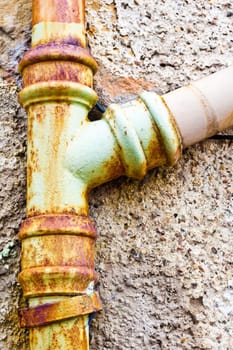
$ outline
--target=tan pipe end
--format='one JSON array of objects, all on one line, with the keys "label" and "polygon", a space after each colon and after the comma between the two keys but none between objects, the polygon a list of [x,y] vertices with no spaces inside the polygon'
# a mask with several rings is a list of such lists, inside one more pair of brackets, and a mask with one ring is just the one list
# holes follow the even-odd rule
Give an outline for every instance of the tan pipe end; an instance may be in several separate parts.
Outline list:
[{"label": "tan pipe end", "polygon": [[228,68],[203,79],[164,95],[163,97],[168,107],[172,113],[176,121],[183,139],[183,146],[187,147],[211,136],[232,126],[233,126],[233,66]]}]

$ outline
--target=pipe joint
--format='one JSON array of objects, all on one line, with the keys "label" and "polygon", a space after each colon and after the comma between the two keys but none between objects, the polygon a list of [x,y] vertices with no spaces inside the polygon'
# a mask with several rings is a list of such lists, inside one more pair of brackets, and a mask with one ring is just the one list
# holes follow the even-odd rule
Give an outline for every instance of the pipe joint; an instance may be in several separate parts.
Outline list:
[{"label": "pipe joint", "polygon": [[33,327],[44,326],[55,322],[67,320],[79,316],[83,316],[94,313],[102,309],[100,299],[98,294],[99,293],[95,292],[91,294],[81,295],[74,297],[65,299],[61,301],[46,304],[28,308],[20,309],[19,313],[20,319],[20,323],[21,327],[26,327],[30,328]]},{"label": "pipe joint", "polygon": [[121,106],[113,103],[105,112],[102,120],[88,123],[80,128],[76,137],[67,149],[66,166],[73,175],[84,181],[88,189],[92,188],[100,184],[123,175],[138,179],[142,178],[148,170],[156,166],[167,164],[167,165],[174,164],[181,157],[182,146],[180,134],[171,113],[162,98],[154,93],[144,92],[138,99],[127,103]]},{"label": "pipe joint", "polygon": [[181,156],[182,148],[182,143],[180,134],[177,125],[173,116],[171,112],[165,102],[162,96],[157,95],[154,93],[147,92],[143,92],[140,96],[143,101],[149,110],[150,114],[153,119],[158,130],[159,134],[166,157],[168,165],[172,165],[176,163]]},{"label": "pipe joint", "polygon": [[26,86],[31,85],[35,83],[42,82],[60,81],[75,82],[92,87],[93,81],[93,76],[97,71],[98,67],[96,62],[88,50],[80,46],[76,46],[68,43],[47,43],[49,44],[39,45],[29,50],[22,59],[19,64],[19,71],[23,76],[23,85]]},{"label": "pipe joint", "polygon": [[50,82],[41,82],[25,87],[19,94],[19,100],[22,106],[26,109],[31,105],[36,104],[44,104],[50,102],[64,102],[72,104],[80,104],[87,110],[87,114],[96,103],[98,98],[96,93],[92,89],[87,86],[78,83],[62,81],[52,81]]}]

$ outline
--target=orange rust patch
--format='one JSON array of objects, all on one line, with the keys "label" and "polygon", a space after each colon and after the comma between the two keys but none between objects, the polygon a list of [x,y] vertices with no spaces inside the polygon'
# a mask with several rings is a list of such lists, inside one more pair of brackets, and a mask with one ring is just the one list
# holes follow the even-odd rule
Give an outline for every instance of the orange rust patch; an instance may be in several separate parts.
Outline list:
[{"label": "orange rust patch", "polygon": [[[28,186],[30,186],[31,186],[32,182],[32,178],[33,172],[32,168],[28,163],[27,168],[27,186]],[[29,198],[33,195],[27,192],[27,197],[27,201],[31,199]],[[27,188],[28,191],[28,188],[28,187]]]},{"label": "orange rust patch", "polygon": [[68,215],[57,215],[46,215],[36,216],[26,219],[22,224],[19,234],[19,239],[21,240],[35,235],[52,234],[70,234],[87,236],[95,238],[98,237],[93,223],[89,218],[84,216]]},{"label": "orange rust patch", "polygon": [[[163,147],[159,141],[159,138],[156,138],[151,139],[149,144],[147,148],[148,160],[148,170],[151,169],[152,169],[157,166],[160,166],[166,163],[166,156],[165,158]],[[158,137],[158,132],[157,130],[156,135]]]},{"label": "orange rust patch", "polygon": [[169,121],[172,126],[173,130],[175,130],[176,135],[179,142],[176,152],[173,158],[174,159],[167,159],[167,163],[170,165],[172,165],[176,163],[181,156],[182,155],[183,147],[182,139],[180,131],[176,122],[173,114],[169,108],[163,96],[160,96],[160,97],[166,108],[169,114]]},{"label": "orange rust patch", "polygon": [[70,295],[81,294],[85,292],[91,282],[97,283],[98,277],[97,273],[91,268],[84,266],[46,266],[42,267],[37,267],[25,269],[19,274],[18,278],[21,286],[23,290],[24,297],[28,298],[31,297],[51,295]]},{"label": "orange rust patch", "polygon": [[91,69],[83,64],[73,62],[65,61],[48,61],[42,62],[30,65],[24,69],[23,77],[23,81],[24,87],[40,82],[55,81],[71,81],[75,82],[91,87],[92,83],[93,77]]},{"label": "orange rust patch", "polygon": [[[125,170],[123,165],[120,159],[120,156],[119,158],[112,156],[107,160],[107,161],[103,163],[103,167],[107,173],[108,175],[108,181],[110,181],[119,177],[120,176],[125,175]],[[119,150],[118,151],[119,153]]]},{"label": "orange rust patch", "polygon": [[67,61],[79,63],[87,66],[92,69],[93,73],[96,73],[98,67],[96,62],[88,50],[79,46],[74,45],[70,45],[66,43],[58,43],[60,44],[53,43],[49,43],[49,44],[37,46],[29,50],[22,59],[19,64],[19,70],[21,74],[25,67],[29,65],[41,62],[48,61]]},{"label": "orange rust patch", "polygon": [[42,22],[47,21],[51,22],[80,23],[84,23],[85,15],[84,0],[53,0],[33,0],[33,12],[32,17],[33,17],[32,21],[33,25]]},{"label": "orange rust patch", "polygon": [[[66,149],[66,143],[65,145],[68,119],[70,115],[70,103],[65,103],[38,104],[32,105],[29,110],[29,127],[30,133],[28,159],[28,165],[31,169],[31,178],[28,184],[28,199],[38,195],[41,196],[43,203],[42,207],[33,203],[29,203],[27,213],[28,216],[43,214],[48,212],[53,213],[70,213],[74,214],[79,208],[74,208],[72,204],[61,205],[62,201],[64,180],[61,174],[64,170],[64,160]],[[43,177],[43,191],[31,185],[36,177]],[[58,89],[62,93],[69,87],[65,86]],[[84,196],[84,193],[80,193],[80,196]],[[37,153],[37,162],[35,157]],[[82,203],[85,203],[85,197]]]},{"label": "orange rust patch", "polygon": [[22,245],[22,269],[44,266],[84,266],[94,269],[94,259],[95,239],[91,237],[65,234],[65,235],[58,234],[60,235],[50,235],[34,236],[23,240]]},{"label": "orange rust patch", "polygon": [[113,155],[107,160],[103,162],[101,166],[104,170],[104,174],[99,175],[98,177],[96,176],[93,181],[89,184],[88,190],[89,190],[103,183],[110,181],[119,177],[125,175],[125,170],[123,165],[119,156],[118,157],[120,150],[121,149],[117,148],[115,150],[115,155]]},{"label": "orange rust patch", "polygon": [[96,292],[91,295],[83,295],[74,297],[67,299],[54,303],[49,303],[30,308],[25,308],[20,310],[20,321],[21,327],[32,327],[44,325],[55,322],[71,318],[78,316],[85,315],[102,310],[101,303],[98,295]]},{"label": "orange rust patch", "polygon": [[[39,169],[39,154],[38,150],[34,147],[33,126],[33,119],[32,117],[34,108],[36,106],[31,106],[30,112],[32,112],[32,114],[30,113],[29,112],[28,119],[28,147],[27,168],[27,201],[30,199],[31,195],[29,190],[31,186],[33,178],[34,170],[38,171]],[[37,107],[36,111],[36,115],[39,120],[44,113],[45,107],[45,106],[41,105]]]},{"label": "orange rust patch", "polygon": [[49,123],[51,131],[51,135],[46,141],[46,161],[47,165],[43,168],[43,176],[45,180],[45,191],[47,195],[44,198],[44,207],[51,209],[51,211],[57,213],[53,210],[58,203],[62,203],[61,196],[62,196],[62,192],[59,188],[61,174],[60,173],[61,165],[64,158],[64,148],[62,145],[62,139],[64,134],[66,130],[66,119],[69,115],[70,110],[68,104],[56,104],[50,113],[49,118]]},{"label": "orange rust patch", "polygon": [[[70,320],[65,320],[65,321],[41,327],[30,328],[30,343],[32,349],[36,348],[41,341],[45,336],[47,340],[48,328],[50,336],[48,350],[61,349],[73,349],[86,350],[89,346],[89,341],[87,325],[87,316],[81,316],[74,319],[73,318],[71,323]],[[59,339],[58,334],[62,334],[62,345]]]}]

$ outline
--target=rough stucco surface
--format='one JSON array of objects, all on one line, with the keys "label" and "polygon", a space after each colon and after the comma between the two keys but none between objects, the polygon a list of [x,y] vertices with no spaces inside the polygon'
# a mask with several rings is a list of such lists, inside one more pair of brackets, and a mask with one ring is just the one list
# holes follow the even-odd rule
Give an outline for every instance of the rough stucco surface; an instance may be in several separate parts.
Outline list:
[{"label": "rough stucco surface", "polygon": [[[90,196],[90,211],[100,235],[97,243],[96,268],[100,275],[99,288],[105,309],[93,321],[91,329],[91,350],[156,349],[198,349],[233,350],[233,240],[232,235],[233,221],[232,170],[233,146],[230,141],[215,141],[211,140],[192,147],[184,152],[184,156],[174,168],[152,170],[141,182],[123,178],[94,190]],[[87,1],[87,27],[90,47],[99,64],[100,68],[95,80],[95,87],[102,103],[125,101],[144,88],[164,93],[229,65],[233,63],[233,1],[215,0],[209,1],[195,0],[179,1],[169,0]],[[0,286],[0,350],[28,350],[27,335],[18,328],[17,311],[20,295],[20,289],[17,283],[20,248],[17,239],[18,228],[25,215],[25,174],[26,116],[17,103],[17,91],[20,87],[20,80],[16,72],[17,62],[30,43],[31,0],[0,0],[0,77],[0,164],[1,168],[0,187],[1,206],[0,211],[0,273],[1,277]]]}]

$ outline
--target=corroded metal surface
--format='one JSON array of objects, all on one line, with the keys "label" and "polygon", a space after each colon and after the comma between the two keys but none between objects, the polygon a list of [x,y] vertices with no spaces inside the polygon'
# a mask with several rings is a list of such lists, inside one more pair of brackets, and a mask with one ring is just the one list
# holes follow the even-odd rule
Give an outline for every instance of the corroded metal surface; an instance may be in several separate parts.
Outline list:
[{"label": "corroded metal surface", "polygon": [[78,0],[45,0],[47,1],[41,0],[33,0],[33,12],[32,21],[33,25],[34,25],[43,21],[55,22],[76,23],[84,23],[85,7],[85,0],[76,1]]},{"label": "corroded metal surface", "polygon": [[87,116],[88,110],[96,103],[96,95],[93,90],[81,84],[70,82],[56,81],[33,84],[23,89],[20,94],[20,100],[22,104],[28,111],[28,164],[27,179],[28,183],[27,188],[27,216],[35,216],[47,214],[53,214],[88,215],[88,210],[86,188],[86,184],[82,181],[74,177],[70,172],[66,171],[66,157],[67,149],[71,140],[75,137],[79,128],[82,124],[87,122]]},{"label": "corroded metal surface", "polygon": [[[144,93],[141,97],[122,106],[115,104],[110,105],[104,114],[102,120],[92,123],[86,124],[80,127],[79,131],[67,150],[67,168],[75,177],[81,179],[86,183],[87,189],[89,189],[120,176],[125,175],[134,178],[140,179],[145,175],[148,170],[161,165],[170,165],[175,163],[181,155],[182,147],[181,138],[171,113],[163,101],[161,97],[154,93]],[[88,144],[84,140],[91,140]]]},{"label": "corroded metal surface", "polygon": [[55,81],[59,80],[79,82],[82,81],[84,85],[88,86],[92,86],[92,72],[90,68],[84,65],[82,66],[78,63],[69,62],[63,61],[58,61],[54,62],[41,62],[37,64],[31,65],[24,70],[24,77],[23,82],[25,87],[26,86],[43,81],[44,82],[52,80]]},{"label": "corroded metal surface", "polygon": [[84,0],[45,0],[33,0],[33,25],[32,46],[42,45],[50,42],[69,43],[75,45],[80,45],[84,47],[86,46],[84,21],[85,19],[85,5]]},{"label": "corroded metal surface", "polygon": [[147,92],[141,93],[141,98],[147,107],[159,131],[160,136],[166,156],[167,161],[165,162],[169,165],[173,165],[181,157],[182,149],[181,135],[180,134],[174,118],[171,111],[170,111],[163,98],[153,93]]},{"label": "corroded metal surface", "polygon": [[20,240],[34,236],[38,236],[55,234],[65,234],[85,236],[96,238],[97,234],[93,222],[89,218],[84,216],[68,215],[57,215],[49,215],[35,216],[27,219],[22,223],[19,235]]},{"label": "corroded metal surface", "polygon": [[84,293],[92,281],[97,281],[97,276],[94,270],[94,246],[97,235],[94,227],[91,221],[86,217],[81,217],[74,215],[53,215],[34,216],[24,221],[20,230],[19,237],[22,241],[22,271],[19,276],[19,280],[23,289],[24,295],[28,297],[45,295],[72,294]]},{"label": "corroded metal surface", "polygon": [[[60,110],[66,106],[71,106],[77,114],[76,118],[78,123],[83,123],[87,120],[87,116],[86,112],[93,107],[97,100],[97,96],[95,92],[90,88],[79,83],[70,82],[62,81],[50,81],[49,83],[45,82],[39,82],[24,88],[19,94],[19,99],[24,108],[30,107],[33,115],[36,109],[34,105],[39,103],[38,112],[36,115],[40,120],[44,117],[46,102],[54,102],[54,106],[58,100],[64,103],[64,106],[61,102],[58,106],[56,113],[62,117],[66,121],[65,117],[70,118],[70,113],[65,114],[66,110],[62,111]],[[71,122],[75,123],[75,120]],[[82,106],[77,106],[79,104]],[[58,107],[61,106],[61,109]]]},{"label": "corroded metal surface", "polygon": [[63,44],[50,43],[50,44],[38,46],[29,50],[22,59],[19,63],[19,71],[22,73],[25,68],[29,65],[34,64],[39,62],[60,60],[70,62],[74,62],[79,63],[91,68],[94,74],[99,69],[96,62],[87,49],[77,46],[71,44],[67,44],[63,43]]},{"label": "corroded metal surface", "polygon": [[70,298],[54,303],[49,303],[41,305],[34,307],[22,309],[20,311],[20,323],[21,327],[33,327],[40,326],[59,321],[75,317],[77,316],[90,314],[101,310],[101,304],[100,299],[98,293],[94,293],[90,295],[82,295]]},{"label": "corroded metal surface", "polygon": [[71,267],[67,266],[49,267],[43,266],[23,270],[19,276],[19,281],[23,290],[24,296],[28,298],[31,297],[54,295],[73,295],[83,293],[89,288],[90,284],[94,285],[97,281],[97,274],[93,270],[88,268],[84,266]]},{"label": "corroded metal surface", "polygon": [[51,323],[46,326],[42,326],[34,327],[30,328],[29,337],[31,349],[36,350],[42,350],[46,349],[51,350],[57,349],[62,350],[89,350],[89,315],[84,316],[76,317],[58,322]]},{"label": "corroded metal surface", "polygon": [[66,81],[71,82],[75,82],[91,87],[93,82],[93,75],[97,70],[97,64],[87,49],[85,49],[79,46],[66,43],[57,44],[53,42],[48,44],[35,47],[28,51],[20,62],[19,65],[19,70],[23,75],[23,83],[24,87],[32,85],[39,82]]},{"label": "corroded metal surface", "polygon": [[22,225],[19,235],[22,245],[22,270],[18,277],[29,307],[21,312],[21,326],[30,326],[30,350],[66,349],[73,350],[86,350],[89,346],[88,328],[89,330],[88,314],[100,309],[99,297],[93,291],[98,278],[94,268],[94,252],[97,235],[92,222],[88,219],[87,186],[81,179],[77,179],[66,168],[66,154],[70,141],[75,137],[80,126],[88,122],[88,112],[97,102],[97,95],[92,89],[93,75],[97,70],[97,63],[85,48],[84,11],[84,1],[58,1],[54,0],[44,1],[34,0],[33,5],[33,20],[32,49],[27,52],[18,67],[22,75],[24,88],[19,95],[20,102],[26,108],[28,115],[27,197],[27,218]]}]

